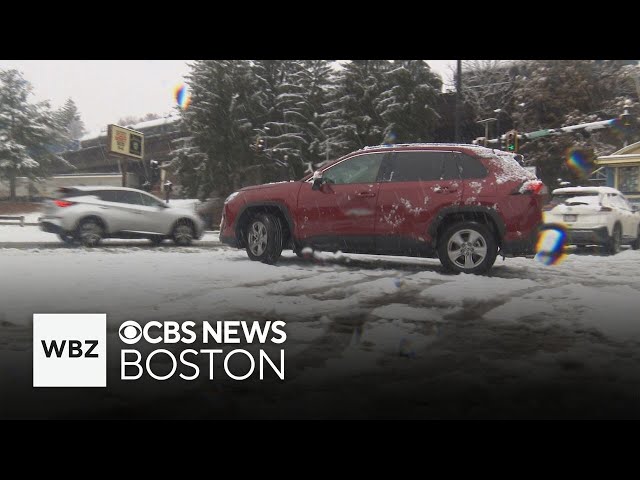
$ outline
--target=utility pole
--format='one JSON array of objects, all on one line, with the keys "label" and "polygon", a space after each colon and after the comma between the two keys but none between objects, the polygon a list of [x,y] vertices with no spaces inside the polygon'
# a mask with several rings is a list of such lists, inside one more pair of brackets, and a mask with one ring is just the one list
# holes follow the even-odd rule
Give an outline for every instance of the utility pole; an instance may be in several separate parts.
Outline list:
[{"label": "utility pole", "polygon": [[461,107],[462,100],[461,96],[462,84],[462,67],[461,60],[457,60],[457,71],[456,86],[455,109],[455,142],[461,142],[461,129],[460,125]]},{"label": "utility pole", "polygon": [[498,139],[498,143],[496,148],[499,150],[502,149],[501,136],[500,120],[500,116],[503,111],[503,110],[499,108],[494,110],[494,113],[496,113],[496,119],[497,117],[496,126],[496,138]]}]

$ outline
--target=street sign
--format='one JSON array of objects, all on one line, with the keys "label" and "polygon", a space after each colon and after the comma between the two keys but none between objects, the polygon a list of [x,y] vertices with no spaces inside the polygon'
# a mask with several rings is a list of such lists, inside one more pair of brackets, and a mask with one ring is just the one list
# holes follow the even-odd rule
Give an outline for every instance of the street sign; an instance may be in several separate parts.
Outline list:
[{"label": "street sign", "polygon": [[110,124],[108,127],[107,146],[108,152],[142,160],[144,152],[144,134],[140,132],[122,127],[117,125]]}]

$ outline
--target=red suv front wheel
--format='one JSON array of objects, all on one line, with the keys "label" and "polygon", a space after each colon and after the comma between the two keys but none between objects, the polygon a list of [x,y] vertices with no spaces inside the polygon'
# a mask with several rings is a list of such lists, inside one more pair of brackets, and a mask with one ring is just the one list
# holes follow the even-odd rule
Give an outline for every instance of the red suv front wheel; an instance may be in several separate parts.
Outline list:
[{"label": "red suv front wheel", "polygon": [[283,237],[282,226],[279,218],[271,214],[261,213],[254,216],[248,223],[245,232],[247,254],[251,260],[258,261],[268,264],[274,264],[280,256],[283,248]]}]

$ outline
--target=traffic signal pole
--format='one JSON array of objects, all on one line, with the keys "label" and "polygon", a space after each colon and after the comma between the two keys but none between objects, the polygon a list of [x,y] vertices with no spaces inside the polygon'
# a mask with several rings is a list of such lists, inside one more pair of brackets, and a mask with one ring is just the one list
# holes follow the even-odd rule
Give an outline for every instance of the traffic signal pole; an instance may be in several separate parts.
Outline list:
[{"label": "traffic signal pole", "polygon": [[[513,144],[513,151],[517,152],[520,140],[531,140],[548,136],[557,135],[562,135],[568,133],[577,132],[584,130],[588,132],[610,128],[615,126],[622,122],[624,126],[628,126],[631,121],[627,108],[623,114],[616,118],[600,121],[586,123],[552,129],[543,129],[519,134],[515,129],[507,133],[507,149]],[[487,143],[499,145],[497,148],[501,148],[501,137],[499,134],[497,139],[490,139]],[[509,135],[513,134],[512,143],[509,143]]]},{"label": "traffic signal pole", "polygon": [[454,135],[456,143],[461,141],[461,121],[462,87],[462,67],[461,60],[457,60],[457,72],[456,85],[455,108],[455,131]]}]

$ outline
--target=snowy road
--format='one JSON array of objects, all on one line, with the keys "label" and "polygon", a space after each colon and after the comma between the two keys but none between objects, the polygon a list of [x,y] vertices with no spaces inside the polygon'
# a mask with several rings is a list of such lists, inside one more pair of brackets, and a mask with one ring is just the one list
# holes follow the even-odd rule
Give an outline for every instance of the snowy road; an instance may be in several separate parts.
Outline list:
[{"label": "snowy road", "polygon": [[[287,388],[262,388],[261,394],[300,405],[300,398],[327,406],[316,411],[318,417],[379,415],[431,418],[497,415],[481,399],[492,399],[492,408],[500,404],[499,417],[547,407],[547,398],[555,399],[562,410],[586,402],[584,392],[605,387],[607,398],[614,396],[619,409],[627,409],[640,394],[640,251],[626,250],[612,258],[587,249],[570,255],[560,266],[545,266],[530,259],[498,259],[490,276],[443,274],[438,260],[350,255],[319,254],[315,260],[301,260],[287,252],[277,267],[249,261],[244,252],[221,247],[215,249],[163,247],[156,249],[113,246],[92,250],[0,249],[0,359],[0,381],[16,377],[7,359],[30,355],[30,325],[33,312],[107,312],[111,335],[124,320],[286,320]],[[532,386],[561,388],[547,395],[513,399]],[[495,389],[515,392],[503,402],[494,396]],[[396,414],[381,411],[379,406],[393,404]],[[337,392],[344,398],[341,411],[335,406]],[[194,412],[209,408],[196,401]],[[363,398],[355,394],[359,388],[370,393]],[[306,417],[308,412],[300,406],[299,415]]]},{"label": "snowy road", "polygon": [[[41,231],[37,225],[29,225],[22,227],[18,225],[0,225],[0,248],[57,248],[66,246],[58,237],[56,234]],[[108,246],[112,245],[127,246],[148,246],[150,242],[146,239],[132,239],[128,240],[120,239],[104,239],[104,244]],[[194,242],[198,245],[219,243],[219,239],[218,232],[213,232],[207,231],[200,240]],[[163,245],[170,245],[171,241],[167,240]]]}]

